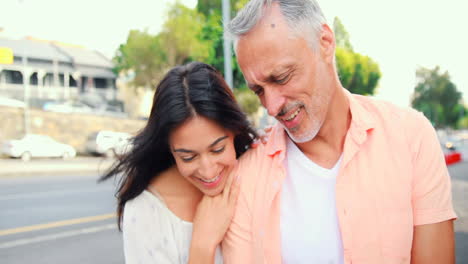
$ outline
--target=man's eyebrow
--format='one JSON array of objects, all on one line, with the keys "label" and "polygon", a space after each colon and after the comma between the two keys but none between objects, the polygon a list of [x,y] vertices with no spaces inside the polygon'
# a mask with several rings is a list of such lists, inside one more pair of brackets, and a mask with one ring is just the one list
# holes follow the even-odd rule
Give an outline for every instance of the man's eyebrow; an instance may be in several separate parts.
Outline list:
[{"label": "man's eyebrow", "polygon": [[247,85],[250,90],[254,90],[260,88],[261,88],[261,86],[257,84],[247,83]]},{"label": "man's eyebrow", "polygon": [[288,64],[272,71],[269,75],[268,79],[274,78],[278,76],[286,74],[292,71],[293,69],[293,65]]},{"label": "man's eyebrow", "polygon": [[[217,139],[212,143],[208,146],[210,147],[213,147],[214,146],[218,143],[227,138],[229,137],[227,136],[223,136]],[[181,148],[177,149],[172,150],[175,152],[190,153],[194,153],[194,151]]]},{"label": "man's eyebrow", "polygon": [[[292,71],[293,69],[293,64],[287,64],[271,71],[265,78],[260,80],[260,81],[265,82],[273,82],[278,76],[283,75]],[[257,88],[261,88],[261,86],[257,84],[250,83],[246,81],[248,87],[252,90]]]}]

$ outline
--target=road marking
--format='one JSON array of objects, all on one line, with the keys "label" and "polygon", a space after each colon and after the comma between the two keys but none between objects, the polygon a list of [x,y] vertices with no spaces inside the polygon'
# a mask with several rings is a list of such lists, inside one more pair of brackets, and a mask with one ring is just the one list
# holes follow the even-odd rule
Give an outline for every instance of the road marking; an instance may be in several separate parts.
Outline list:
[{"label": "road marking", "polygon": [[113,214],[104,214],[106,215],[101,215],[81,218],[66,220],[48,223],[22,227],[9,229],[0,230],[0,236],[2,236],[27,232],[48,229],[58,227],[67,226],[77,224],[100,221],[113,218],[117,215]]},{"label": "road marking", "polygon": [[107,230],[116,229],[116,224],[107,224],[99,226],[86,228],[75,230],[67,231],[59,233],[48,235],[38,236],[30,238],[14,240],[8,242],[0,243],[0,249],[12,248],[13,247],[25,245],[35,243],[47,241],[56,240],[62,238],[70,237],[78,235],[94,233]]},{"label": "road marking", "polygon": [[85,189],[67,190],[48,191],[42,192],[29,193],[21,194],[13,194],[5,195],[0,197],[0,201],[19,199],[32,198],[46,197],[53,196],[61,196],[73,194],[78,193],[82,194],[83,193],[100,192],[105,191],[112,190],[115,188],[113,187],[100,187],[102,188],[97,188],[90,190],[89,188]]}]

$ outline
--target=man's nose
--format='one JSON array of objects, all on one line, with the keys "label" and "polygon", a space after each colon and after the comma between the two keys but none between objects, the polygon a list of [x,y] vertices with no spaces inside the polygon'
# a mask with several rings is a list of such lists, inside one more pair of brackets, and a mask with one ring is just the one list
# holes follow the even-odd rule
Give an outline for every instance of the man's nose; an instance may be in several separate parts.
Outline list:
[{"label": "man's nose", "polygon": [[267,110],[269,115],[275,117],[276,117],[281,110],[285,102],[285,97],[280,93],[276,87],[272,87],[274,88],[265,89],[264,92],[264,99],[262,103]]}]

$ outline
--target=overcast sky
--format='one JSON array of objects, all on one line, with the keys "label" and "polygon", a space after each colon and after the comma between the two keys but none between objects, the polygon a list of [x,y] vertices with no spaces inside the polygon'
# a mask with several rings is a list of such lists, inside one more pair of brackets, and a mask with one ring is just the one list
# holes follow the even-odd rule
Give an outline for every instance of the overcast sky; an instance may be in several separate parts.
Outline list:
[{"label": "overcast sky", "polygon": [[[468,102],[468,74],[466,65],[468,61],[468,17],[466,13],[468,9],[468,2],[464,0],[352,0],[318,0],[330,24],[335,16],[339,17],[345,26],[351,37],[351,41],[356,51],[372,57],[380,66],[383,75],[380,81],[377,96],[403,106],[407,105],[415,84],[415,71],[418,66],[429,67],[440,65],[443,70],[448,70],[459,90],[464,93],[465,102]],[[129,29],[146,29],[156,34],[164,23],[167,4],[175,0],[44,0],[2,0],[0,20],[0,25],[3,29],[0,37],[17,38],[28,36],[77,44],[99,51],[111,58],[118,46],[126,41]],[[183,0],[190,8],[195,6],[197,0]]]}]

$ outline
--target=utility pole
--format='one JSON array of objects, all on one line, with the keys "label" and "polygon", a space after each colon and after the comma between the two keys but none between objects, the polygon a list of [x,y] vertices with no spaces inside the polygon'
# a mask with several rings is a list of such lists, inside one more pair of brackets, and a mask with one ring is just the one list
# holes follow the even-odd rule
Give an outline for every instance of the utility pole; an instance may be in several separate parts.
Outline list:
[{"label": "utility pole", "polygon": [[23,48],[23,53],[22,57],[23,67],[22,73],[23,77],[23,87],[24,105],[25,103],[24,110],[24,115],[23,119],[24,123],[24,131],[25,135],[30,133],[29,108],[29,79],[31,74],[31,70],[27,67],[27,59],[26,50],[27,49]]},{"label": "utility pole", "polygon": [[226,37],[227,27],[227,26],[230,21],[230,0],[222,0],[222,6],[223,24],[223,28],[224,36],[223,34],[224,62],[224,71],[225,79],[227,83],[231,89],[234,89],[233,85],[232,62],[232,56],[231,47],[232,45],[230,39]]}]

